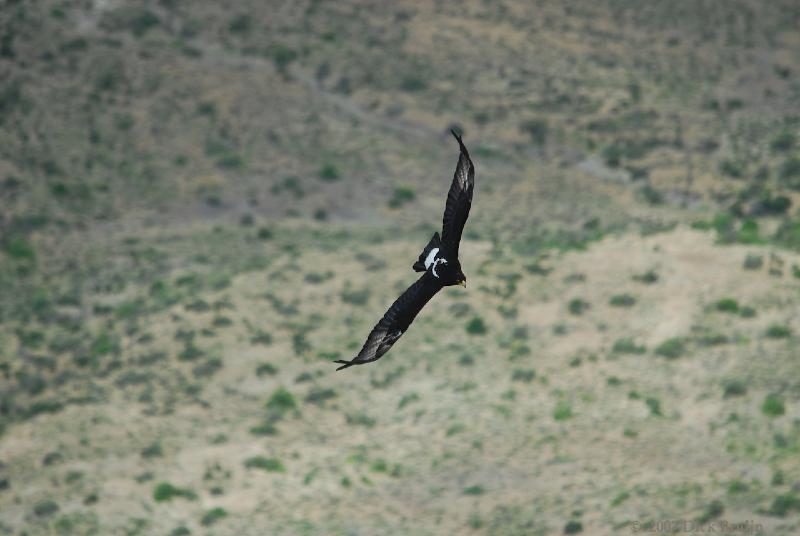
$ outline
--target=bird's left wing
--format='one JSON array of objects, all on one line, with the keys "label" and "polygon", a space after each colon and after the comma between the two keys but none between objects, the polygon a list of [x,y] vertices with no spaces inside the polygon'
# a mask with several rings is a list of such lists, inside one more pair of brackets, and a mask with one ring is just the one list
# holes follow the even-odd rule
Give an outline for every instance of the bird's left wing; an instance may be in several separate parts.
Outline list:
[{"label": "bird's left wing", "polygon": [[460,151],[459,158],[452,183],[448,193],[443,220],[442,244],[449,255],[457,257],[462,232],[470,211],[473,193],[474,181],[474,166],[467,150],[463,143],[461,137],[454,132],[450,131],[459,143]]},{"label": "bird's left wing", "polygon": [[426,272],[400,296],[390,307],[383,317],[372,330],[358,355],[350,361],[342,360],[334,361],[343,365],[336,370],[371,362],[377,360],[385,354],[407,329],[414,319],[424,306],[442,287],[438,280]]}]

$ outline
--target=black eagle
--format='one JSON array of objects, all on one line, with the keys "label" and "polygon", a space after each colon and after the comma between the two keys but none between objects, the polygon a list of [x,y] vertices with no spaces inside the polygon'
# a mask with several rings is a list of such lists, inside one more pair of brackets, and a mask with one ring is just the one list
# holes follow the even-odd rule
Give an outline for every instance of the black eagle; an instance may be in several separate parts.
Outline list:
[{"label": "black eagle", "polygon": [[459,285],[466,287],[466,278],[462,271],[458,256],[459,245],[463,229],[469,214],[472,200],[474,183],[474,166],[460,136],[451,130],[453,135],[459,143],[460,153],[453,180],[448,193],[443,219],[442,235],[435,233],[414,264],[413,269],[424,274],[395,301],[370,333],[359,354],[350,361],[342,360],[334,361],[343,365],[338,370],[375,361],[382,357],[405,332],[426,303],[440,290],[446,286]]}]

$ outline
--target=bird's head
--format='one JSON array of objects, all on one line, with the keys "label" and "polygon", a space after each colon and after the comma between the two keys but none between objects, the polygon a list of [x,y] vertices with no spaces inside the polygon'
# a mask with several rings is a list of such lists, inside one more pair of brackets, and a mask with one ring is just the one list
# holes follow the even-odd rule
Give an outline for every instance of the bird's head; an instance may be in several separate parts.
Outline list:
[{"label": "bird's head", "polygon": [[466,287],[466,277],[462,270],[459,262],[456,260],[453,262],[439,266],[438,273],[444,286],[449,286],[458,285]]}]

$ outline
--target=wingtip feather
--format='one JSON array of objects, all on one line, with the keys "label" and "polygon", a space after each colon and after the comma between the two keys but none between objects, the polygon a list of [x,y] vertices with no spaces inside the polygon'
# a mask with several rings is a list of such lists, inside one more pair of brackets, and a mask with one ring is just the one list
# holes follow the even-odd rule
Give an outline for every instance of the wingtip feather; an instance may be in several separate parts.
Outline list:
[{"label": "wingtip feather", "polygon": [[339,363],[343,365],[339,367],[335,370],[338,371],[344,369],[345,369],[356,364],[354,361],[339,360],[335,360],[334,363]]},{"label": "wingtip feather", "polygon": [[470,162],[471,164],[471,159],[462,139],[462,136],[458,134],[455,130],[456,129],[451,129],[450,131],[453,136],[454,136],[458,143],[460,148],[460,150],[463,154],[467,156],[467,158]]}]

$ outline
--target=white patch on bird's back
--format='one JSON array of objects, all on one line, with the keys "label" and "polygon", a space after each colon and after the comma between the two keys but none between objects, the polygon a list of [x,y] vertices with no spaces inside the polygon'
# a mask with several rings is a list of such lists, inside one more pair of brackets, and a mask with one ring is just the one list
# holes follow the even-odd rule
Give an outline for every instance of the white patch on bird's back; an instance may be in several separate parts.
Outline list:
[{"label": "white patch on bird's back", "polygon": [[438,264],[447,264],[448,262],[446,259],[442,258],[438,258],[433,262],[431,272],[432,270],[432,274],[436,277],[439,278],[438,274],[436,272],[436,268]]},{"label": "white patch on bird's back", "polygon": [[431,264],[433,264],[437,253],[439,252],[439,248],[433,248],[429,253],[426,258],[424,262],[424,263],[426,270],[430,268]]}]

